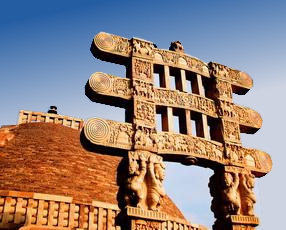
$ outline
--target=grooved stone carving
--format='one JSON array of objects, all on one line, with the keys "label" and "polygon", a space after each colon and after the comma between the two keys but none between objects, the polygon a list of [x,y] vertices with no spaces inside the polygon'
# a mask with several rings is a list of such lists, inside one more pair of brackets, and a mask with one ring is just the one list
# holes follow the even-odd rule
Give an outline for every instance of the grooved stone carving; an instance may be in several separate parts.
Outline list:
[{"label": "grooved stone carving", "polygon": [[87,83],[86,88],[86,95],[92,100],[96,101],[98,95],[106,95],[119,97],[125,99],[131,99],[131,97],[130,80],[128,79],[120,78],[107,74],[101,72],[97,72],[93,74],[92,74]]},{"label": "grooved stone carving", "polygon": [[253,82],[250,76],[244,72],[239,71],[228,67],[224,65],[213,62],[211,62],[210,64],[209,62],[210,74],[220,79],[229,81],[233,84],[235,85],[239,85],[245,87],[245,89],[243,92],[247,91],[247,89],[249,89],[253,86]]},{"label": "grooved stone carving", "polygon": [[100,144],[105,143],[105,146],[112,146],[121,148],[126,149],[130,149],[132,144],[131,141],[132,135],[133,137],[134,132],[131,125],[127,123],[120,123],[112,121],[97,118],[93,118],[88,120],[85,125],[84,132],[85,135],[91,143],[96,144]]},{"label": "grooved stone carving", "polygon": [[117,36],[102,32],[95,36],[94,41],[93,39],[94,44],[98,49],[103,50],[107,50],[115,53],[119,53],[120,55],[129,56],[131,52],[131,47],[130,47],[128,39]]}]

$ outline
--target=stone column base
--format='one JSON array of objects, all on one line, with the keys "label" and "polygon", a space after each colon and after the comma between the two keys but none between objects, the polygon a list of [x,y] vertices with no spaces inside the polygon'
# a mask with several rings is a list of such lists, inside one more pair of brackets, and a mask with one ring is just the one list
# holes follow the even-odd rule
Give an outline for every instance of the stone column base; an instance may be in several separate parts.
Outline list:
[{"label": "stone column base", "polygon": [[147,229],[158,230],[162,230],[162,223],[166,221],[167,217],[168,216],[164,213],[155,211],[145,210],[139,208],[133,207],[129,207],[129,206],[121,213],[121,217],[120,220],[122,229],[127,230]]},{"label": "stone column base", "polygon": [[213,230],[255,230],[255,227],[259,225],[259,221],[258,217],[252,216],[235,215],[231,215],[225,219],[216,220],[215,224],[213,226]]}]

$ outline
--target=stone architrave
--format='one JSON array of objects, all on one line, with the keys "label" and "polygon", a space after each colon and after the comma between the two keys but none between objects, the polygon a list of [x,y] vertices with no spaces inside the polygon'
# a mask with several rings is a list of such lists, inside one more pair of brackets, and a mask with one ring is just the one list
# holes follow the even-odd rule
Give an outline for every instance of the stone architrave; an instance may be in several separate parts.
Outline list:
[{"label": "stone architrave", "polygon": [[[162,159],[181,163],[187,165],[196,165],[210,168],[214,170],[214,174],[210,179],[209,186],[213,200],[211,208],[217,220],[213,229],[253,229],[258,223],[258,218],[254,216],[253,206],[257,202],[253,192],[254,178],[266,175],[272,168],[271,157],[266,153],[257,149],[249,148],[242,146],[240,133],[254,133],[259,130],[262,124],[262,118],[257,112],[249,108],[235,104],[232,99],[232,93],[244,95],[253,87],[253,82],[250,76],[244,72],[213,62],[207,63],[184,53],[184,49],[181,43],[177,41],[172,43],[169,50],[158,49],[152,42],[137,38],[129,39],[102,32],[94,37],[91,48],[92,55],[102,60],[126,66],[126,76],[123,78],[100,72],[92,74],[85,87],[86,95],[91,101],[126,108],[126,122],[117,122],[100,118],[92,118],[87,121],[83,129],[83,135],[92,145],[94,149],[117,150],[128,158],[129,168],[126,183],[126,204],[145,210],[158,210],[160,206],[160,199],[165,193],[162,185],[163,175],[152,175],[158,165],[162,168],[160,174],[164,174]],[[178,125],[179,131],[174,132],[174,117],[178,117]],[[159,125],[158,116],[162,124]]]}]

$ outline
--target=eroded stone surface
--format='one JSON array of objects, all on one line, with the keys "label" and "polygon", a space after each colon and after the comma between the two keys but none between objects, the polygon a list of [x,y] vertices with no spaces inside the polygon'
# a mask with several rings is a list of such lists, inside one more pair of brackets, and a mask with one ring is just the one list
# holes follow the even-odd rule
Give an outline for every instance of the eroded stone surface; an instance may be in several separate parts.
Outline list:
[{"label": "eroded stone surface", "polygon": [[15,126],[13,127],[4,127],[0,128],[0,147],[3,147],[7,145],[9,141],[11,141],[15,136],[14,132],[13,134],[13,130],[15,127]]}]

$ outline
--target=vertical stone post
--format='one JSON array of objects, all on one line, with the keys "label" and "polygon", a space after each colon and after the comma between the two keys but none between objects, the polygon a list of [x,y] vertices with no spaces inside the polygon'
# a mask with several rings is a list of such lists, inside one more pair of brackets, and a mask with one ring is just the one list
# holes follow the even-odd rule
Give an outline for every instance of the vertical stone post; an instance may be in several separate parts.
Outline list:
[{"label": "vertical stone post", "polygon": [[156,145],[155,141],[156,127],[156,107],[154,101],[154,88],[153,69],[153,65],[152,61],[153,57],[153,44],[144,40],[133,38],[131,42],[132,42],[132,48],[131,65],[128,67],[132,69],[127,70],[132,83],[133,91],[133,122],[135,130],[134,145],[134,149],[142,150],[146,150],[155,152]]},{"label": "vertical stone post", "polygon": [[[135,128],[134,143],[134,152],[130,151],[128,155],[129,167],[129,174],[127,180],[126,190],[127,206],[125,210],[122,214],[123,229],[128,229],[132,230],[139,229],[147,229],[162,230],[162,217],[158,218],[165,215],[158,212],[158,208],[160,204],[161,197],[165,194],[162,184],[163,176],[162,178],[155,172],[158,165],[163,170],[162,158],[152,153],[156,151],[156,108],[154,98],[153,60],[153,44],[143,40],[132,38],[132,49],[131,64],[128,71],[131,75],[129,75],[133,89],[133,123]],[[130,173],[135,166],[139,173]]]},{"label": "vertical stone post", "polygon": [[217,131],[216,135],[219,139],[225,143],[230,143],[234,144],[241,145],[240,132],[238,117],[234,109],[234,104],[232,100],[232,86],[228,81],[219,79],[212,75],[213,79],[213,82],[211,86],[211,90],[209,90],[208,96],[214,100],[217,109],[217,113],[220,121],[219,125],[220,127],[216,129]]}]

